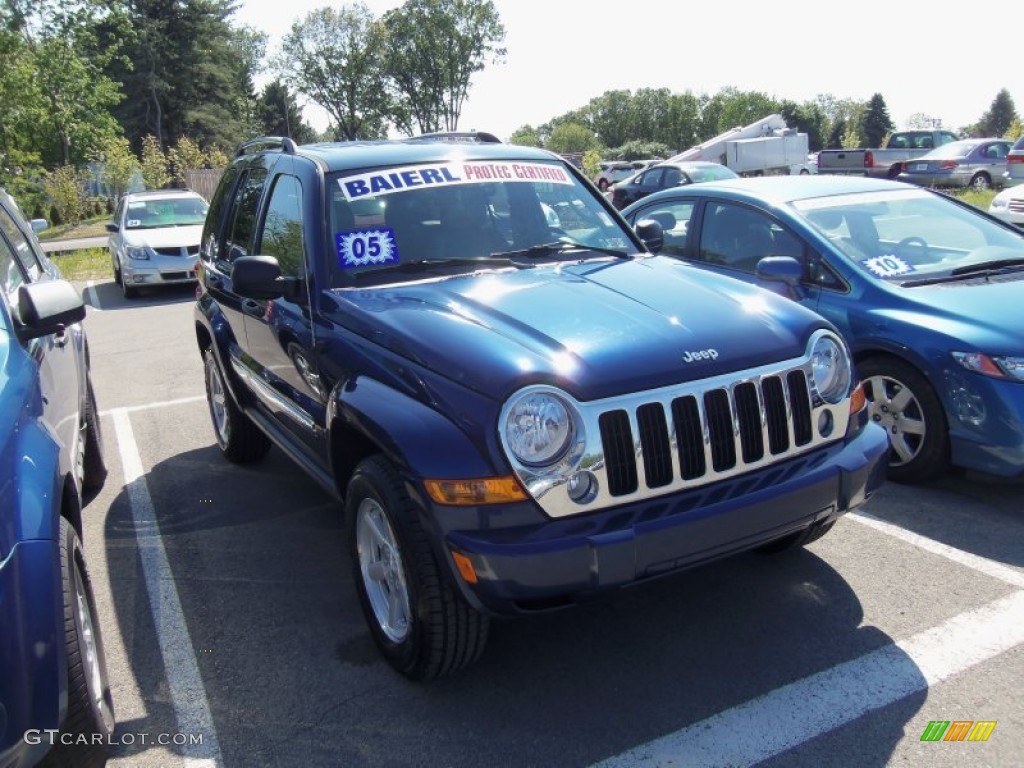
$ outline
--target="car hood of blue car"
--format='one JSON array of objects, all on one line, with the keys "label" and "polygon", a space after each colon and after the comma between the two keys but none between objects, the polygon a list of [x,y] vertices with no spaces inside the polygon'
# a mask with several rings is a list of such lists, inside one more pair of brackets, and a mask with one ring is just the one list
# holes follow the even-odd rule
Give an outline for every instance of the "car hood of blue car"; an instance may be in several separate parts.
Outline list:
[{"label": "car hood of blue car", "polygon": [[634,259],[553,264],[357,290],[344,288],[326,293],[323,309],[327,317],[405,358],[497,399],[534,382],[558,385],[583,401],[661,387],[800,357],[813,330],[827,326],[827,321],[795,303],[759,288],[660,256]]},{"label": "car hood of blue car", "polygon": [[883,306],[876,312],[894,317],[895,322],[922,327],[930,334],[939,333],[963,347],[973,347],[978,351],[994,354],[1020,355],[1024,341],[1024,324],[1021,320],[1021,304],[1024,293],[1024,274],[1016,274],[997,281],[990,281],[982,277],[955,282],[899,289],[906,300],[887,308]]}]

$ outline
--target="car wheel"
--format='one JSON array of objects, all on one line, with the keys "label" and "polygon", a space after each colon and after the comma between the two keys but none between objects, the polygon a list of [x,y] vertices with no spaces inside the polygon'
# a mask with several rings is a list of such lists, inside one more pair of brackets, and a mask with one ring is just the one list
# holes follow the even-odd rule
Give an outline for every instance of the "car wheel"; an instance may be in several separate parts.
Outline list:
[{"label": "car wheel", "polygon": [[414,680],[428,680],[456,672],[477,660],[483,652],[489,631],[489,619],[469,606],[443,572],[418,518],[419,509],[407,492],[401,476],[385,458],[377,456],[361,461],[349,483],[346,496],[346,514],[354,575],[359,601],[377,647],[395,670]]},{"label": "car wheel", "polygon": [[58,766],[90,767],[106,765],[108,746],[114,727],[113,706],[99,626],[95,621],[95,601],[80,541],[74,527],[62,517],[59,528],[62,587],[64,606],[64,639],[66,647],[68,700],[66,716],[61,728],[61,736],[39,765],[51,768]]},{"label": "car wheel", "polygon": [[990,176],[987,173],[981,172],[973,176],[970,181],[970,187],[976,190],[989,190],[992,186],[992,181]]},{"label": "car wheel", "polygon": [[902,482],[920,482],[937,476],[948,465],[949,447],[948,428],[940,401],[928,381],[916,368],[894,357],[875,357],[864,361],[858,366],[868,403],[869,418],[884,427],[888,433],[891,447],[888,468],[888,478]]},{"label": "car wheel", "polygon": [[138,288],[128,285],[121,274],[120,284],[122,288],[123,295],[125,299],[131,299],[138,296]]},{"label": "car wheel", "polygon": [[211,417],[217,442],[226,458],[235,463],[246,464],[258,462],[266,455],[271,445],[269,438],[252,422],[238,406],[226,386],[217,361],[212,349],[207,349],[204,354],[204,360],[207,398]]},{"label": "car wheel", "polygon": [[113,275],[115,284],[122,286],[122,274],[119,266],[115,260],[113,263]]},{"label": "car wheel", "polygon": [[104,458],[100,422],[91,380],[87,379],[87,397],[82,416],[82,423],[80,430],[78,464],[78,475],[85,498],[91,498],[103,485],[107,475],[107,469]]},{"label": "car wheel", "polygon": [[834,521],[823,524],[814,524],[802,530],[768,543],[757,548],[758,552],[770,554],[778,553],[799,548],[818,540],[827,534],[834,527]]}]

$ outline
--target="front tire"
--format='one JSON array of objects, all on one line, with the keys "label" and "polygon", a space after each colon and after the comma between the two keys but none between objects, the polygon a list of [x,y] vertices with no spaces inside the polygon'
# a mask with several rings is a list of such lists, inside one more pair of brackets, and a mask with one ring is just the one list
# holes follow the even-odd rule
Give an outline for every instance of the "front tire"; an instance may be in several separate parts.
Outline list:
[{"label": "front tire", "polygon": [[237,405],[227,387],[212,349],[207,349],[204,353],[204,359],[207,400],[217,442],[226,458],[234,463],[248,464],[260,461],[270,449],[271,444],[269,439],[245,414]]},{"label": "front tire", "polygon": [[987,173],[979,172],[972,177],[969,183],[971,188],[978,191],[983,191],[991,189],[992,185],[991,177]]},{"label": "front tire", "polygon": [[80,541],[74,527],[62,517],[59,531],[65,638],[68,669],[68,706],[60,738],[39,765],[51,768],[89,768],[105,766],[107,760],[108,746],[114,727],[114,713],[99,625],[94,622],[95,602]]},{"label": "front tire", "polygon": [[103,452],[101,428],[91,379],[86,379],[87,397],[82,419],[81,439],[81,456],[80,479],[84,498],[91,499],[102,487],[108,474]]},{"label": "front tire", "polygon": [[888,478],[900,482],[920,482],[934,478],[947,467],[949,459],[949,445],[948,428],[941,402],[926,378],[913,366],[895,357],[874,357],[866,360],[858,366],[868,403],[869,418],[884,427],[889,435],[891,449],[888,467]]},{"label": "front tire", "polygon": [[396,671],[414,680],[424,681],[454,673],[475,662],[483,652],[489,631],[489,619],[469,606],[443,572],[418,518],[419,509],[405,489],[403,480],[392,464],[382,457],[374,456],[361,462],[351,478],[346,495],[346,516],[355,582],[360,604],[378,649]]}]

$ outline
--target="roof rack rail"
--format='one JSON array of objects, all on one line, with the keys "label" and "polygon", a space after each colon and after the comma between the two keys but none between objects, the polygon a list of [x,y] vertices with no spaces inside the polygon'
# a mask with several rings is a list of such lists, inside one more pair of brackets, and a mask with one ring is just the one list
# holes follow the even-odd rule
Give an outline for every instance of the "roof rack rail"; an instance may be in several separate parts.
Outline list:
[{"label": "roof rack rail", "polygon": [[290,137],[270,136],[260,136],[252,139],[241,144],[235,153],[235,157],[253,153],[260,151],[267,150],[279,149],[288,154],[295,154],[297,150],[297,145]]},{"label": "roof rack rail", "polygon": [[479,131],[469,131],[467,132],[441,132],[422,134],[408,139],[408,141],[419,142],[433,142],[450,141],[470,143],[502,143],[500,139],[492,133]]}]

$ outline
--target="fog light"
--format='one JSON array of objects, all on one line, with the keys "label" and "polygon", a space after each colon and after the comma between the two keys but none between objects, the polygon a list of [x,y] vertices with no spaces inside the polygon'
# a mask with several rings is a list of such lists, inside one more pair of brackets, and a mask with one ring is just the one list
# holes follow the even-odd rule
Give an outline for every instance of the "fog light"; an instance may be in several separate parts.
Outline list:
[{"label": "fog light", "polygon": [[828,437],[833,431],[835,424],[833,416],[830,410],[826,409],[821,411],[818,418],[818,428],[819,434],[823,437]]},{"label": "fog light", "polygon": [[567,492],[570,498],[577,503],[584,504],[591,502],[596,497],[598,488],[597,481],[593,474],[587,471],[582,471],[574,474],[567,482]]}]

